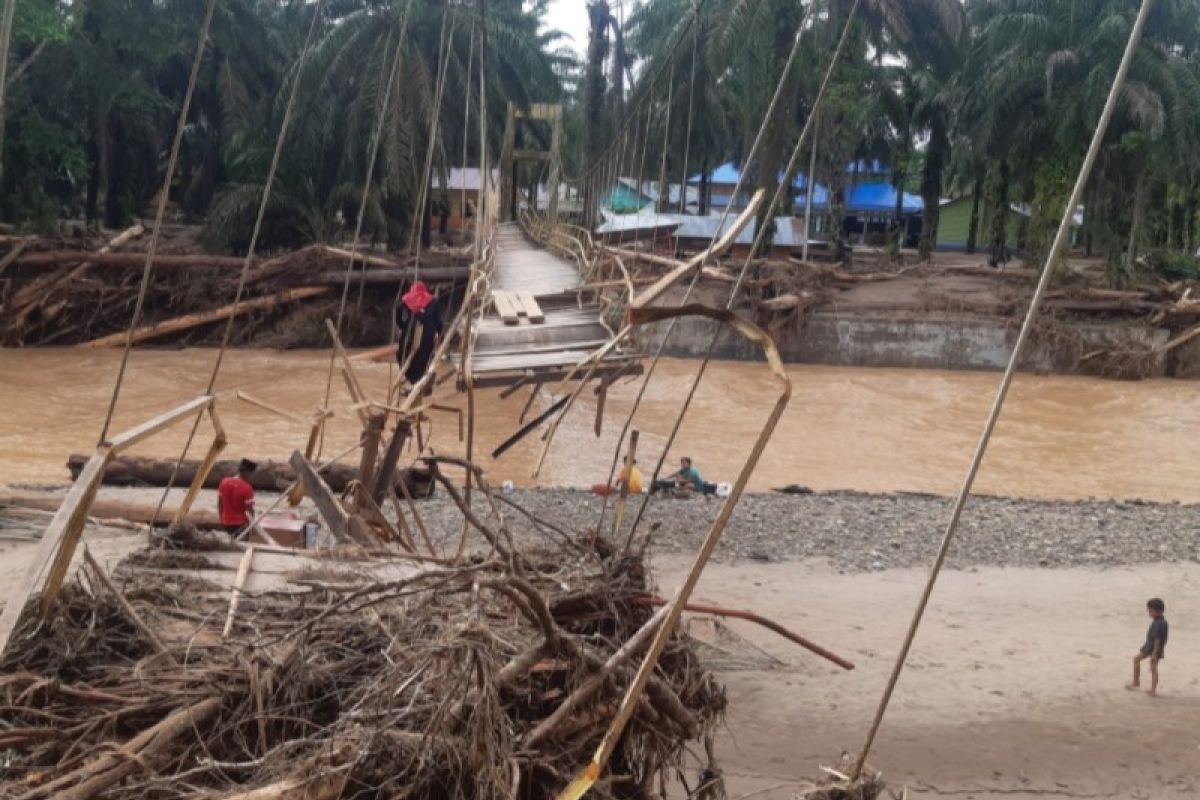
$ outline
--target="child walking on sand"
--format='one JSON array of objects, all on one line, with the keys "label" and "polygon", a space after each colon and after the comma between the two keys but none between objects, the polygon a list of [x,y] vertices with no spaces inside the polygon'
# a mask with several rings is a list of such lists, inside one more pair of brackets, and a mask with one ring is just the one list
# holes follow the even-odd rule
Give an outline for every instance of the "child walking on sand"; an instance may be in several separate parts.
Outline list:
[{"label": "child walking on sand", "polygon": [[1133,660],[1133,678],[1131,683],[1126,686],[1129,690],[1137,690],[1140,686],[1140,672],[1141,662],[1148,658],[1150,663],[1151,685],[1147,693],[1156,697],[1158,682],[1158,663],[1164,656],[1169,627],[1165,615],[1165,605],[1162,599],[1152,598],[1147,603],[1147,609],[1152,621],[1149,627],[1146,640]]}]

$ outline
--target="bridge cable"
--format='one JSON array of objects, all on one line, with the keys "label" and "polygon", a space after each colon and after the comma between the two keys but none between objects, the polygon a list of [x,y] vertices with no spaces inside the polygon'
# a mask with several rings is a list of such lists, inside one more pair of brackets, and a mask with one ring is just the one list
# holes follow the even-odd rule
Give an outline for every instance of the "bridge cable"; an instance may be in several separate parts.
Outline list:
[{"label": "bridge cable", "polygon": [[[403,59],[405,41],[413,0],[408,0],[399,20],[396,44],[372,136],[370,142],[362,193],[346,265],[341,295],[334,329],[340,336],[348,299],[353,266],[357,253],[380,144],[383,137],[383,128],[391,106],[391,100]],[[322,408],[327,409],[330,402],[337,352],[331,350]],[[323,452],[324,436],[324,425],[322,428],[317,457]],[[381,66],[387,63],[386,58],[381,62]],[[385,42],[384,56],[387,51]]]},{"label": "bridge cable", "polygon": [[1142,0],[1119,65],[1069,199],[1066,205],[1055,237],[1045,260],[1040,277],[1012,352],[962,484],[954,503],[941,543],[864,743],[850,777],[857,781],[864,767],[902,671],[958,526],[966,500],[970,493],[1010,387],[1019,361],[1037,318],[1044,295],[1069,237],[1074,217],[1125,83],[1126,78],[1154,0]]},{"label": "bridge cable", "polygon": [[[132,346],[133,332],[140,321],[157,251],[165,209],[176,168],[184,132],[187,126],[187,121],[216,5],[216,0],[209,0],[200,28],[196,50],[182,104],[164,178],[157,205],[154,225],[145,260],[135,307],[129,325],[118,371],[98,442],[102,444],[106,439],[121,391]],[[10,0],[10,8],[16,1]]]},{"label": "bridge cable", "polygon": [[[212,395],[231,338],[234,325],[267,210],[307,61],[315,32],[322,17],[324,0],[317,0],[297,65],[266,178],[247,250],[241,268],[232,311],[226,322],[220,346],[207,383],[205,394]],[[203,415],[198,414],[195,418],[191,429],[166,485],[150,524],[151,530],[161,511],[198,430]]]},{"label": "bridge cable", "polygon": [[[787,168],[773,195],[763,224],[759,225],[754,241],[731,290],[726,309],[732,309],[751,262],[764,241],[768,232],[774,228],[774,210],[791,179],[798,158],[823,102],[834,71],[840,60],[854,20],[862,0],[855,0],[848,15],[839,40],[825,73],[816,98],[791,154]],[[694,396],[710,362],[717,342],[722,332],[719,328],[713,334],[697,373],[681,406],[655,469],[653,480],[657,480],[669,450],[673,444]],[[631,543],[651,497],[648,493],[643,498],[632,524],[627,542]],[[790,71],[790,63],[785,69],[784,76]]]}]

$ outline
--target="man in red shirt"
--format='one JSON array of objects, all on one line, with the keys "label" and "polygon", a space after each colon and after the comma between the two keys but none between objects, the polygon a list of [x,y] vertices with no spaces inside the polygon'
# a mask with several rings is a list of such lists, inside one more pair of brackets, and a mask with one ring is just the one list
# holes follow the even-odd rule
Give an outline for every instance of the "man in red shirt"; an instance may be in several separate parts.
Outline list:
[{"label": "man in red shirt", "polygon": [[231,536],[235,536],[247,526],[254,509],[254,491],[249,481],[250,475],[258,468],[255,462],[243,458],[240,462],[237,475],[221,479],[218,490],[218,507],[221,525]]}]

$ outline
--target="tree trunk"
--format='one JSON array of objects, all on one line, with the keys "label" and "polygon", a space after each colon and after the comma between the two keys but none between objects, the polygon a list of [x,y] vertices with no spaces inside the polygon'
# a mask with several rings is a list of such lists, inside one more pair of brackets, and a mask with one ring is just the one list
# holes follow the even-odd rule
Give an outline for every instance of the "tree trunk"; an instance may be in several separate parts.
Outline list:
[{"label": "tree trunk", "polygon": [[972,205],[969,218],[966,245],[966,253],[973,254],[977,251],[978,234],[980,219],[981,200],[984,189],[983,176],[975,178],[972,189]]},{"label": "tree trunk", "polygon": [[1143,226],[1148,189],[1147,177],[1144,168],[1138,175],[1135,187],[1135,192],[1129,241],[1125,261],[1125,269],[1128,275],[1133,273],[1142,244]]},{"label": "tree trunk", "polygon": [[991,227],[989,264],[995,268],[1009,261],[1010,256],[1007,243],[1008,235],[1007,228],[1009,212],[1009,166],[1007,160],[1002,160],[993,179],[989,201],[991,208]]},{"label": "tree trunk", "polygon": [[936,116],[931,125],[922,179],[923,221],[919,250],[919,256],[922,261],[928,261],[936,248],[940,215],[940,198],[944,165],[950,146],[943,121]]},{"label": "tree trunk", "polygon": [[[120,456],[111,460],[104,473],[103,484],[112,486],[165,487],[177,462],[173,459],[157,459],[133,456]],[[296,480],[296,473],[286,462],[258,461],[258,468],[249,476],[249,482],[255,490],[267,492],[283,492]],[[321,470],[321,475],[333,491],[342,493],[350,482],[360,479],[357,465],[333,464]],[[396,478],[405,480],[412,496],[423,499],[432,493],[432,481],[423,471],[406,469],[397,471]],[[233,460],[217,461],[205,481],[204,488],[216,489],[222,478],[237,473],[238,462]],[[173,485],[186,487],[194,478],[201,462],[197,460],[186,460],[181,463]],[[67,466],[74,480],[90,456],[72,453],[67,462]]]},{"label": "tree trunk", "polygon": [[[606,91],[606,80],[604,64],[608,54],[609,44],[607,35],[610,17],[607,3],[603,0],[590,0],[587,6],[590,28],[584,90],[585,100],[584,149],[585,163],[590,169],[599,167],[604,126],[604,99]],[[604,187],[597,187],[592,180],[585,184],[586,193],[583,202],[583,207],[589,227],[596,214],[598,201],[597,194],[604,192]]]},{"label": "tree trunk", "polygon": [[709,207],[709,166],[707,157],[702,161],[701,172],[698,187],[698,214],[701,216],[707,216]]}]

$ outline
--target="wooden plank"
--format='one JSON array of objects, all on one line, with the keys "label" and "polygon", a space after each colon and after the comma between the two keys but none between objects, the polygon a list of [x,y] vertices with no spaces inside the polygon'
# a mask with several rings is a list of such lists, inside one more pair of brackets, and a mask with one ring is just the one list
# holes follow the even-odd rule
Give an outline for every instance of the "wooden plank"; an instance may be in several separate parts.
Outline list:
[{"label": "wooden plank", "polygon": [[545,315],[531,292],[517,292],[516,296],[525,314],[532,323],[540,324],[545,322]]},{"label": "wooden plank", "polygon": [[131,333],[119,332],[76,345],[81,348],[101,348],[122,346],[128,340],[135,343],[222,320],[251,311],[272,308],[284,303],[307,299],[331,292],[331,287],[299,287],[221,307],[212,310],[178,317],[136,329]]},{"label": "wooden plank", "polygon": [[[320,435],[324,426],[327,416],[323,414],[313,422],[306,445],[304,457],[311,462],[313,458],[320,439]],[[288,494],[288,502],[290,507],[296,507],[304,498],[304,484],[297,479]]]},{"label": "wooden plank", "polygon": [[343,542],[349,540],[349,517],[330,488],[302,453],[295,450],[288,461],[303,484],[307,495],[312,498],[320,513],[336,539]]},{"label": "wooden plank", "polygon": [[116,454],[176,423],[211,406],[216,398],[211,395],[202,395],[156,416],[151,419],[108,440],[105,444]]},{"label": "wooden plank", "polygon": [[494,305],[498,314],[506,325],[515,325],[519,323],[519,313],[509,293],[501,291],[495,290],[492,293]]},{"label": "wooden plank", "polygon": [[636,309],[644,308],[657,299],[686,274],[698,268],[711,258],[725,251],[734,243],[741,232],[755,216],[766,192],[760,188],[752,197],[747,207],[734,221],[731,226],[720,239],[705,250],[687,261],[680,264],[649,287],[632,301],[631,306]]},{"label": "wooden plank", "polygon": [[[113,454],[110,448],[102,445],[89,460],[59,506],[43,535],[29,569],[25,570],[8,595],[7,602],[0,616],[0,656],[5,652],[29,598],[42,589],[42,613],[56,597],[58,587],[70,561],[87,517],[89,507],[102,480],[105,467]],[[46,583],[40,583],[43,575],[60,576],[56,585],[47,577]]]}]

